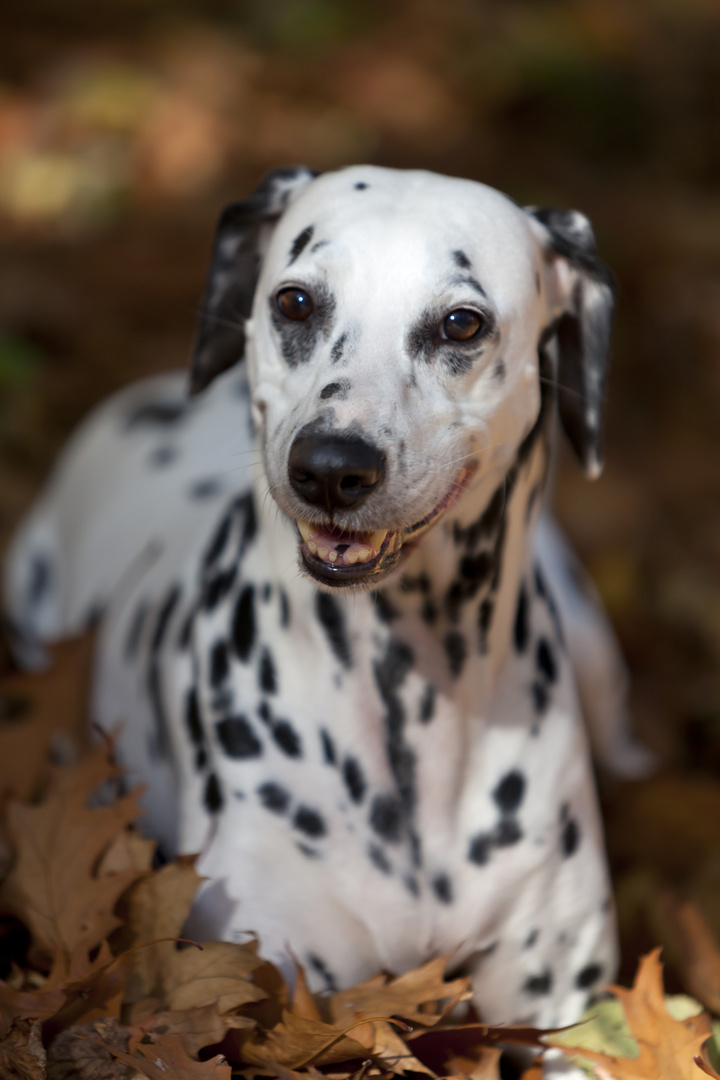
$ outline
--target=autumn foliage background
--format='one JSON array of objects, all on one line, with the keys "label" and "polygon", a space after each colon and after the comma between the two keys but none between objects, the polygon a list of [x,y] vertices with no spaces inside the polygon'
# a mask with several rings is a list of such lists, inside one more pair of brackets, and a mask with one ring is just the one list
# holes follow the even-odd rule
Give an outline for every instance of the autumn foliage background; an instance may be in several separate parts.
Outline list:
[{"label": "autumn foliage background", "polygon": [[[629,986],[640,955],[663,944],[667,986],[673,991],[715,988],[720,1008],[720,967],[697,974],[720,935],[720,194],[720,10],[714,0],[367,0],[104,0],[102,9],[84,0],[29,0],[3,9],[0,39],[0,549],[70,430],[93,403],[131,379],[186,363],[215,221],[222,203],[249,191],[268,168],[301,161],[321,170],[359,161],[430,169],[485,180],[524,203],[580,207],[594,222],[601,252],[619,275],[620,292],[607,414],[607,469],[598,484],[588,485],[563,447],[559,455],[555,500],[559,516],[591,571],[619,634],[633,675],[632,708],[639,732],[664,763],[656,777],[638,784],[600,778],[623,943],[622,981]],[[7,683],[0,711],[0,769],[14,795],[30,796],[37,781],[29,749],[27,687]],[[81,665],[76,656],[46,694],[51,705],[70,717]],[[0,927],[0,978],[8,978],[18,950],[17,925],[9,918]],[[3,838],[2,865],[12,866],[12,846]]]}]

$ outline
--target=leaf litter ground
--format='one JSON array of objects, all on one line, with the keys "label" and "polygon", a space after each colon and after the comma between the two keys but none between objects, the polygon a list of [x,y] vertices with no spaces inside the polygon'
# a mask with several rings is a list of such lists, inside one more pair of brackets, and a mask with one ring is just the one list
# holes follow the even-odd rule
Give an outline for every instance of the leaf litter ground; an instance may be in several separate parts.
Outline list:
[{"label": "leaf litter ground", "polygon": [[[7,676],[0,684],[4,723],[0,724],[0,972],[0,1076],[22,1080],[169,1080],[230,1080],[230,1076],[287,1080],[372,1080],[404,1073],[488,1080],[499,1076],[500,1045],[557,1048],[601,1080],[701,1080],[702,1074],[718,1077],[711,1018],[699,1002],[716,1011],[720,997],[720,952],[697,907],[665,897],[662,909],[694,998],[665,998],[658,949],[642,959],[633,988],[611,987],[576,1028],[554,1033],[519,1027],[488,1027],[471,1012],[469,979],[445,980],[446,956],[397,977],[383,973],[355,987],[330,995],[311,995],[300,966],[292,992],[274,967],[260,957],[257,942],[196,944],[182,940],[182,930],[201,881],[190,857],[156,868],[154,844],[138,833],[138,791],[125,791],[109,739],[87,746],[83,734],[92,641],[88,637],[55,649],[52,666],[43,674]],[[526,1080],[539,1076],[537,1065],[528,1066]]]}]

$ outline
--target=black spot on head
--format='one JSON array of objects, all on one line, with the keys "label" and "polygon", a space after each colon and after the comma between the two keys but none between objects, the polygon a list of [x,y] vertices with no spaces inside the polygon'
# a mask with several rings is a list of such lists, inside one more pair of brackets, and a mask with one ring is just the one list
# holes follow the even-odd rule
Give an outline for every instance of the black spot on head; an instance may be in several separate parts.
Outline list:
[{"label": "black spot on head", "polygon": [[223,805],[223,798],[221,786],[215,773],[211,773],[207,778],[204,795],[204,805],[209,812],[214,814],[220,811]]},{"label": "black spot on head", "polygon": [[281,626],[285,629],[289,626],[290,618],[290,610],[289,601],[285,590],[279,586],[280,618]]},{"label": "black spot on head", "polygon": [[510,817],[501,819],[494,831],[492,839],[495,846],[499,848],[511,846],[520,841],[523,837],[523,833],[519,824],[515,818]]},{"label": "black spot on head", "polygon": [[325,963],[320,957],[313,953],[307,953],[307,960],[308,964],[323,980],[325,985],[324,989],[330,993],[336,993],[339,988],[337,983],[333,975]]},{"label": "black spot on head", "polygon": [[555,682],[557,678],[557,665],[553,651],[547,639],[543,637],[538,642],[536,652],[536,665],[539,671],[546,679],[551,684]]},{"label": "black spot on head", "polygon": [[452,885],[450,879],[446,873],[438,873],[433,879],[431,885],[434,893],[438,900],[447,904],[451,903],[453,899],[453,894]]},{"label": "black spot on head", "polygon": [[523,987],[524,992],[533,996],[543,996],[551,993],[553,984],[552,972],[547,968],[542,974],[527,977]]},{"label": "black spot on head", "polygon": [[526,950],[532,948],[536,943],[538,939],[540,931],[537,928],[533,928],[528,935],[524,942],[522,947]]},{"label": "black spot on head", "polygon": [[196,687],[191,687],[186,695],[185,712],[185,722],[190,738],[194,745],[201,746],[204,740],[204,735],[199,705],[199,701]]},{"label": "black spot on head", "polygon": [[32,605],[39,604],[49,592],[52,579],[52,572],[50,560],[43,554],[35,553],[32,557],[30,567],[30,574],[27,595],[28,602]]},{"label": "black spot on head", "polygon": [[501,382],[506,378],[506,365],[504,359],[501,357],[497,357],[493,370],[493,378]]},{"label": "black spot on head", "polygon": [[183,401],[167,401],[163,402],[152,402],[136,407],[125,416],[125,428],[129,430],[138,427],[154,427],[165,428],[174,426],[183,419],[187,409],[187,403]]},{"label": "black spot on head", "polygon": [[323,753],[323,759],[325,763],[334,766],[337,762],[337,756],[334,741],[325,728],[320,729],[320,735]]},{"label": "black spot on head", "polygon": [[338,363],[342,358],[347,341],[347,333],[342,333],[332,346],[330,357],[333,364]]},{"label": "black spot on head", "polygon": [[321,400],[325,400],[335,397],[344,401],[350,388],[350,382],[346,379],[326,384],[321,391],[319,396]]},{"label": "black spot on head", "polygon": [[213,566],[222,555],[227,545],[233,525],[233,515],[231,511],[223,519],[217,529],[211,541],[203,558],[203,565],[207,569]]},{"label": "black spot on head", "polygon": [[327,829],[323,818],[318,812],[306,806],[302,805],[297,808],[293,818],[293,826],[300,831],[313,838],[318,838],[326,835]]},{"label": "black spot on head", "polygon": [[204,770],[207,764],[208,758],[207,752],[204,747],[199,747],[196,753],[195,760],[195,766],[198,772]]},{"label": "black spot on head", "polygon": [[428,683],[425,688],[420,704],[419,717],[421,723],[426,724],[430,722],[433,718],[435,713],[435,690],[434,686]]},{"label": "black spot on head", "polygon": [[266,582],[263,584],[261,598],[262,596],[262,601],[266,603],[270,601],[272,594],[272,585],[270,582]]},{"label": "black spot on head", "polygon": [[241,714],[236,716],[224,719],[216,724],[216,730],[219,741],[226,754],[233,759],[249,759],[261,756],[263,748],[250,724],[245,716]]},{"label": "black spot on head", "polygon": [[468,852],[468,860],[473,863],[480,866],[487,864],[490,857],[492,846],[492,837],[486,833],[480,833],[471,839]]},{"label": "black spot on head", "polygon": [[470,260],[464,251],[459,249],[452,252],[452,257],[456,265],[462,269],[470,269],[471,265],[471,261]]},{"label": "black spot on head", "polygon": [[237,565],[232,565],[227,570],[217,573],[205,583],[203,593],[203,605],[206,611],[212,612],[217,606],[229,593],[235,581],[237,573]]},{"label": "black spot on head", "polygon": [[270,318],[279,339],[281,353],[288,366],[294,368],[299,364],[308,363],[315,353],[321,341],[329,339],[334,325],[336,301],[328,287],[321,279],[314,283],[312,290],[314,301],[314,309],[311,317],[301,321],[287,319],[279,312],[274,295],[269,298]]},{"label": "black spot on head", "polygon": [[452,631],[447,634],[443,640],[443,645],[445,649],[451,674],[455,677],[459,676],[464,665],[467,655],[467,647],[465,638],[460,632]]},{"label": "black spot on head", "polygon": [[275,813],[280,814],[285,813],[289,806],[291,799],[289,792],[279,784],[269,780],[258,787],[257,793],[263,807]]},{"label": "black spot on head", "polygon": [[264,647],[261,654],[259,670],[259,681],[260,687],[265,693],[274,694],[277,692],[277,680],[276,671],[272,656],[268,648]]},{"label": "black spot on head", "polygon": [[229,671],[229,662],[227,645],[225,641],[221,639],[214,643],[210,651],[209,674],[211,686],[217,689],[226,678]]},{"label": "black spot on head", "polygon": [[403,828],[403,812],[401,802],[395,794],[376,795],[371,805],[370,816],[370,825],[376,833],[388,842],[399,842],[402,836]]},{"label": "black spot on head", "polygon": [[390,875],[393,871],[392,865],[386,855],[382,848],[375,844],[370,844],[368,848],[368,856],[375,867],[385,874]]},{"label": "black spot on head", "polygon": [[503,776],[493,792],[493,798],[500,810],[504,813],[511,813],[516,811],[520,805],[524,796],[526,784],[524,775],[519,770],[512,770]]},{"label": "black spot on head", "polygon": [[199,501],[203,501],[223,492],[224,488],[223,480],[217,478],[210,477],[193,482],[187,487],[187,496],[192,500]]},{"label": "black spot on head", "polygon": [[533,700],[533,705],[536,713],[541,716],[546,712],[549,704],[550,695],[545,684],[538,681],[534,681],[531,687],[531,692]]},{"label": "black spot on head", "polygon": [[561,845],[562,853],[565,858],[571,857],[577,850],[580,843],[581,835],[578,822],[574,818],[570,818],[565,823],[562,829],[561,838]]},{"label": "black spot on head", "polygon": [[344,667],[350,668],[352,664],[352,658],[349,640],[347,634],[344,613],[339,603],[335,597],[323,592],[318,592],[316,596],[316,609],[317,615],[326,633],[332,650],[336,657]]},{"label": "black spot on head", "polygon": [[166,446],[157,447],[149,456],[148,461],[149,466],[153,468],[161,468],[166,467],[174,462],[179,455],[178,449],[172,446]]},{"label": "black spot on head", "polygon": [[302,756],[302,745],[300,737],[288,720],[278,720],[272,727],[272,735],[279,748],[289,757],[296,758]]},{"label": "black spot on head", "polygon": [[266,726],[272,726],[273,722],[272,712],[268,703],[269,702],[262,700],[257,707],[257,714]]},{"label": "black spot on head", "polygon": [[365,182],[357,182],[354,186],[354,190],[365,190],[370,186]]},{"label": "black spot on head", "polygon": [[296,237],[292,244],[290,252],[290,259],[288,265],[292,265],[294,261],[298,258],[312,238],[314,231],[313,226],[308,226]]},{"label": "black spot on head", "polygon": [[527,649],[529,638],[529,604],[526,587],[522,582],[519,592],[514,627],[514,640],[515,648],[518,653],[523,653]]},{"label": "black spot on head", "polygon": [[232,638],[236,654],[241,661],[247,662],[253,646],[255,633],[254,586],[247,585],[242,589],[236,604],[233,618],[232,631]]},{"label": "black spot on head", "polygon": [[344,759],[342,770],[343,779],[345,783],[351,798],[356,803],[361,803],[364,797],[366,791],[367,785],[363,771],[357,759],[351,756],[349,756]]},{"label": "black spot on head", "polygon": [[298,842],[295,846],[303,855],[309,858],[321,858],[320,853],[317,849],[313,848],[306,844]]},{"label": "black spot on head", "polygon": [[129,627],[125,642],[124,654],[127,661],[131,661],[135,659],[142,634],[150,608],[147,600],[141,600],[135,609]]},{"label": "black spot on head", "polygon": [[578,973],[575,979],[575,984],[578,989],[587,990],[600,981],[603,973],[603,969],[601,965],[597,963],[590,963],[581,969]]}]

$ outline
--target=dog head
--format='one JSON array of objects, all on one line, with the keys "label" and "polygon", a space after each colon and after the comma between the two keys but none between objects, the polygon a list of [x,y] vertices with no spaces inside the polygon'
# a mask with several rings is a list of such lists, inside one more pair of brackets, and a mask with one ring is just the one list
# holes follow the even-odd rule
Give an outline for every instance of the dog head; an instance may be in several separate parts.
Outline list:
[{"label": "dog head", "polygon": [[281,510],[297,522],[302,565],[322,585],[352,587],[379,583],[433,524],[456,503],[477,471],[505,474],[538,418],[542,379],[556,388],[561,422],[586,471],[597,476],[602,462],[602,408],[613,297],[611,274],[599,260],[589,222],[579,213],[519,207],[499,192],[473,181],[372,167],[355,167],[317,177],[303,168],[272,173],[247,202],[230,205],[220,219],[191,377],[191,391],[200,392],[217,374],[247,355],[255,421],[260,432],[269,487]]}]

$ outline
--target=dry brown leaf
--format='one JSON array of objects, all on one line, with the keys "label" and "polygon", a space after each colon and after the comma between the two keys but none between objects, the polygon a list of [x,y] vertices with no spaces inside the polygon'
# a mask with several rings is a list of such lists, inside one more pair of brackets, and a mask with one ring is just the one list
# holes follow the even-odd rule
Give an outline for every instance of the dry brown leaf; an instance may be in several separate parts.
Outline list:
[{"label": "dry brown leaf", "polygon": [[44,987],[37,990],[19,990],[0,980],[0,1037],[5,1036],[15,1020],[29,1020],[34,1019],[45,1020],[54,1015],[65,1004],[66,996],[62,989]]},{"label": "dry brown leaf", "polygon": [[88,691],[95,636],[92,632],[77,639],[59,644],[49,649],[52,664],[47,671],[6,676],[0,682],[0,695],[11,715],[16,711],[20,714],[15,722],[3,724],[0,730],[0,791],[21,799],[28,799],[34,794],[38,781],[48,766],[47,749],[54,735],[61,732],[71,734],[79,746],[85,745],[88,722],[87,709]]},{"label": "dry brown leaf", "polygon": [[152,869],[152,863],[157,843],[152,840],[147,840],[135,829],[131,828],[119,834],[106,851],[97,867],[97,876],[102,877],[129,871],[138,871],[149,874]]},{"label": "dry brown leaf", "polygon": [[416,1073],[424,1073],[434,1078],[435,1073],[413,1055],[406,1043],[396,1031],[391,1024],[381,1021],[372,1024],[373,1034],[373,1041],[371,1051],[373,1058],[381,1060],[384,1066],[390,1071],[396,1073],[401,1073],[409,1071]]},{"label": "dry brown leaf", "polygon": [[95,876],[97,863],[112,841],[138,816],[137,793],[133,792],[109,804],[89,810],[86,802],[101,783],[115,778],[117,774],[105,746],[96,746],[78,766],[54,769],[51,787],[41,805],[34,806],[13,802],[8,808],[8,831],[17,850],[17,860],[5,882],[1,893],[3,905],[24,921],[31,931],[36,944],[52,955],[60,955],[69,969],[75,956],[98,946],[120,922],[113,912],[119,896],[138,876],[138,871],[128,871],[102,878]]},{"label": "dry brown leaf", "polygon": [[309,990],[303,967],[296,962],[296,979],[290,1011],[296,1016],[320,1022],[322,1018],[312,994]]},{"label": "dry brown leaf", "polygon": [[126,925],[121,934],[124,947],[136,949],[129,959],[132,971],[126,1000],[133,1002],[152,996],[163,996],[166,981],[173,986],[178,964],[176,951],[167,939],[179,938],[201,880],[190,861],[180,861],[167,865],[139,881],[129,892],[122,904]]},{"label": "dry brown leaf", "polygon": [[220,1043],[229,1029],[252,1029],[255,1025],[253,1020],[244,1016],[220,1015],[215,1004],[181,1010],[157,1013],[130,1029],[129,1053],[133,1053],[144,1037],[153,1032],[181,1036],[185,1047],[191,1055],[195,1055],[203,1048]]},{"label": "dry brown leaf", "polygon": [[135,1054],[129,1054],[105,1044],[107,1049],[117,1058],[151,1080],[202,1080],[231,1080],[231,1068],[220,1054],[207,1061],[200,1062],[190,1057],[185,1049],[181,1036],[166,1034],[162,1035],[154,1034],[151,1043],[139,1045]]},{"label": "dry brown leaf", "polygon": [[[258,1064],[279,1064],[295,1070],[313,1063],[324,1064],[367,1057],[374,1041],[373,1025],[369,1023],[363,1024],[347,1024],[342,1028],[294,1015],[290,1010],[285,1010],[281,1022],[268,1032],[258,1034],[243,1045],[243,1059]],[[353,1037],[347,1037],[350,1030]]]},{"label": "dry brown leaf", "polygon": [[46,1021],[47,1033],[52,1036],[73,1025],[88,1024],[106,1018],[119,1019],[128,972],[127,959],[123,956],[115,958],[110,951],[107,942],[103,942],[97,955],[92,962],[82,960],[74,965],[79,970],[77,975],[67,973],[62,962],[58,962],[48,978],[47,987],[60,986],[65,998],[64,1004]]},{"label": "dry brown leaf", "polygon": [[710,1018],[704,1012],[680,1022],[675,1020],[667,1012],[663,987],[662,966],[659,959],[660,949],[656,949],[641,960],[632,990],[615,986],[608,987],[622,1004],[629,1027],[641,1050],[637,1058],[622,1058],[584,1049],[562,1046],[562,1050],[569,1054],[575,1053],[593,1061],[600,1067],[595,1072],[607,1080],[698,1080],[698,1066],[694,1060],[711,1034]]},{"label": "dry brown leaf", "polygon": [[257,957],[258,942],[253,941],[245,944],[222,942],[210,942],[200,949],[191,947],[179,950],[169,946],[169,958],[163,965],[164,991],[165,999],[170,1010],[177,1010],[216,1003],[219,1012],[223,1013],[250,1003],[265,1000],[266,992],[249,981],[253,972],[266,962]]},{"label": "dry brown leaf", "polygon": [[127,1051],[128,1033],[115,1019],[106,1018],[91,1024],[73,1026],[59,1035],[52,1043],[48,1051],[47,1080],[130,1080],[130,1070],[127,1065],[113,1058],[108,1046],[121,1051]]},{"label": "dry brown leaf", "polygon": [[[468,1078],[468,1080],[500,1080],[499,1063],[501,1052],[498,1048],[484,1047],[479,1049],[479,1056],[477,1060],[464,1057],[452,1057],[447,1063],[448,1076],[447,1080],[452,1080],[453,1077],[462,1078]],[[522,1080],[527,1078],[526,1072]]]},{"label": "dry brown leaf", "polygon": [[692,902],[677,903],[672,897],[667,895],[658,900],[662,913],[674,942],[674,957],[682,973],[686,991],[715,1014],[720,1014],[720,950],[714,936],[697,905]]},{"label": "dry brown leaf", "polygon": [[[445,1015],[459,1002],[468,999],[471,995],[469,978],[459,978],[449,982],[444,981],[444,971],[448,957],[440,957],[393,980],[384,975],[377,976],[352,988],[333,995],[330,1000],[330,1010],[333,1021],[339,1025],[346,1023],[349,1017],[378,1016],[399,1016],[406,1020],[428,1026],[435,1024],[440,1017]],[[445,1002],[442,1009],[430,1013],[421,1010],[421,1006],[441,1002]]]},{"label": "dry brown leaf", "polygon": [[0,1042],[0,1076],[5,1080],[45,1080],[46,1075],[45,1066],[46,1055],[42,1042],[39,1021],[32,1022],[26,1019],[17,1019],[12,1025]]}]

